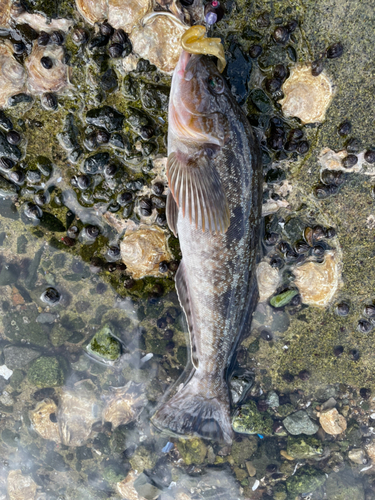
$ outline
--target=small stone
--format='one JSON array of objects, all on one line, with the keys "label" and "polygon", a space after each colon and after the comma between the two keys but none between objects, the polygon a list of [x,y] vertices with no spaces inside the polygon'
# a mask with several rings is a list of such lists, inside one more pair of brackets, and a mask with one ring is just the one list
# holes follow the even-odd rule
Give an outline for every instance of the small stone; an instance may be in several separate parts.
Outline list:
[{"label": "small stone", "polygon": [[321,413],[319,418],[320,424],[325,432],[331,435],[336,435],[340,434],[346,430],[347,426],[346,420],[343,416],[339,414],[336,408],[331,409],[322,413]]},{"label": "small stone", "polygon": [[319,426],[310,419],[305,410],[300,410],[288,416],[283,420],[283,424],[288,432],[293,435],[297,435],[302,434],[311,435],[315,434],[318,430]]},{"label": "small stone", "polygon": [[34,349],[26,347],[20,347],[12,345],[4,347],[4,353],[5,363],[7,367],[13,370],[16,369],[24,369],[29,363],[33,361],[41,355],[41,353]]},{"label": "small stone", "polygon": [[271,391],[267,394],[266,401],[269,407],[274,408],[275,408],[279,407],[280,403],[279,401],[279,397],[275,391]]},{"label": "small stone", "polygon": [[191,438],[193,439],[180,440],[176,442],[176,446],[185,464],[188,465],[194,464],[198,465],[203,463],[207,453],[207,448],[203,440],[198,438]]},{"label": "small stone", "polygon": [[256,474],[256,469],[252,463],[250,462],[245,462],[246,468],[250,477],[254,477]]},{"label": "small stone", "polygon": [[321,456],[324,450],[323,449],[322,442],[317,439],[313,437],[307,437],[301,436],[295,437],[289,436],[287,444],[287,454],[294,459],[302,460],[305,459],[310,459],[314,457]]},{"label": "small stone", "polygon": [[357,464],[361,465],[366,464],[367,460],[365,455],[362,449],[353,449],[349,451],[348,456],[351,461]]},{"label": "small stone", "polygon": [[257,407],[256,403],[253,400],[237,409],[232,421],[233,431],[245,434],[253,434],[272,435],[273,421],[268,412],[260,412]]}]

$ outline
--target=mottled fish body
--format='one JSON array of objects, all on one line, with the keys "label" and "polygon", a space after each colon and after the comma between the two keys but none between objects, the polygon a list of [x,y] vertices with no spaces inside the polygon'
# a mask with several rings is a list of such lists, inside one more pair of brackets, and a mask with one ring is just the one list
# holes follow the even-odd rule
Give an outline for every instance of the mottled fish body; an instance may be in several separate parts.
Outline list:
[{"label": "mottled fish body", "polygon": [[173,76],[170,99],[167,172],[170,190],[167,202],[167,217],[169,225],[179,238],[182,255],[182,260],[176,276],[176,289],[188,323],[191,345],[191,362],[183,385],[179,384],[178,391],[159,407],[152,420],[155,426],[178,435],[195,435],[231,443],[230,399],[227,381],[228,369],[241,334],[248,325],[257,299],[255,264],[257,256],[261,215],[262,179],[259,147],[245,115],[233,97],[211,58],[183,53]]}]

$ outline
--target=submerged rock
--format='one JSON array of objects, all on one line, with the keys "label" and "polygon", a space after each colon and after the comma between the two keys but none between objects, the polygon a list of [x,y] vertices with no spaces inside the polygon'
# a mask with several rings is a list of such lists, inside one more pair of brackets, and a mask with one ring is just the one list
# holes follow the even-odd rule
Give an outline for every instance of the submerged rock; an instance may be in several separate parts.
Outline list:
[{"label": "submerged rock", "polygon": [[0,107],[6,106],[8,102],[8,98],[23,91],[26,81],[26,73],[22,65],[18,62],[16,60],[13,55],[13,50],[11,44],[6,43],[0,43]]},{"label": "submerged rock", "polygon": [[288,455],[294,459],[309,459],[323,455],[323,449],[322,442],[317,439],[313,437],[293,437],[289,436],[287,443],[287,451]]},{"label": "submerged rock", "polygon": [[111,395],[106,398],[106,405],[103,414],[103,420],[107,421],[112,423],[113,429],[121,425],[125,425],[136,419],[142,411],[147,401],[144,391],[144,384],[139,384],[129,381],[124,387],[113,389]]},{"label": "submerged rock", "polygon": [[339,260],[337,252],[331,251],[326,251],[323,263],[313,262],[309,262],[295,268],[293,272],[296,276],[295,283],[299,290],[301,297],[303,303],[322,307],[326,307],[331,301],[339,287],[341,276],[341,264]]},{"label": "submerged rock", "polygon": [[318,430],[319,426],[310,419],[307,413],[303,410],[296,411],[297,412],[287,416],[283,421],[284,426],[289,433],[293,435],[297,435],[302,434],[311,435],[315,434]]},{"label": "submerged rock", "polygon": [[347,424],[345,418],[341,414],[340,415],[335,407],[329,410],[321,413],[319,419],[321,425],[325,432],[332,435],[336,435],[340,434],[346,430]]},{"label": "submerged rock", "polygon": [[26,476],[22,474],[21,470],[11,470],[7,479],[7,492],[10,500],[34,500],[36,493],[37,489],[37,485],[30,476]]},{"label": "submerged rock", "polygon": [[182,439],[177,442],[176,446],[183,460],[186,465],[197,464],[203,463],[207,453],[207,448],[202,439],[196,438],[190,439]]},{"label": "submerged rock", "polygon": [[253,434],[272,435],[273,421],[270,415],[266,412],[259,412],[256,404],[253,400],[247,403],[238,408],[232,420],[232,427],[235,432],[247,434]]},{"label": "submerged rock", "polygon": [[53,357],[41,356],[33,362],[27,374],[29,381],[38,387],[42,388],[47,387],[54,387],[63,385],[65,380],[65,375],[64,370],[59,360]]},{"label": "submerged rock", "polygon": [[159,270],[159,263],[163,261],[170,261],[172,257],[169,251],[167,243],[167,237],[165,232],[157,226],[152,226],[148,227],[144,227],[135,231],[126,234],[121,243],[121,254],[122,260],[127,267],[127,270],[132,273],[134,278],[138,279],[147,276],[164,276]]},{"label": "submerged rock", "polygon": [[318,488],[323,485],[326,480],[326,475],[310,466],[304,466],[297,470],[297,471],[294,475],[289,477],[286,482],[288,492],[295,495],[303,493],[307,493],[315,491]]},{"label": "submerged rock", "polygon": [[282,89],[285,97],[280,102],[284,115],[290,117],[297,117],[301,120],[303,124],[310,123],[321,122],[324,120],[325,114],[333,98],[333,87],[327,76],[323,73],[317,76],[312,75],[310,66],[297,66],[293,68],[289,77],[283,84]]},{"label": "submerged rock", "polygon": [[112,362],[117,360],[121,354],[121,345],[119,341],[113,337],[110,325],[106,324],[101,329],[91,340],[87,347],[87,351],[91,354],[100,359],[104,361]]},{"label": "submerged rock", "polygon": [[123,498],[127,500],[146,500],[140,496],[134,486],[134,483],[139,475],[136,471],[131,470],[123,481],[117,483],[117,490],[121,496]]},{"label": "submerged rock", "polygon": [[54,401],[48,399],[39,403],[35,409],[30,412],[30,419],[32,423],[34,429],[39,435],[45,439],[54,441],[57,443],[61,442],[59,431],[59,427],[57,423],[57,406]]}]

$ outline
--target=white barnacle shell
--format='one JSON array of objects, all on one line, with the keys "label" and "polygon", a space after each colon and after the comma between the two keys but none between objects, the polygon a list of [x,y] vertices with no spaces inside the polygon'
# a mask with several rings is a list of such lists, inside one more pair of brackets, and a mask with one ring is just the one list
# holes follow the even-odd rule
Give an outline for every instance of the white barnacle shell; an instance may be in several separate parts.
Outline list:
[{"label": "white barnacle shell", "polygon": [[142,411],[147,401],[147,399],[144,393],[144,384],[139,384],[129,381],[124,387],[113,389],[112,393],[107,399],[107,403],[104,409],[103,416],[104,421],[111,422],[114,429],[120,425],[125,425],[136,419]]},{"label": "white barnacle shell", "polygon": [[325,257],[323,263],[312,262],[308,262],[296,267],[293,272],[296,277],[295,284],[298,288],[301,296],[302,302],[306,304],[315,306],[326,307],[331,301],[339,287],[341,280],[341,263],[336,252],[332,250],[325,253]]},{"label": "white barnacle shell", "polygon": [[10,470],[7,480],[7,497],[11,500],[34,500],[37,490],[37,484],[33,480],[31,476],[27,475],[23,475],[20,469],[16,470]]},{"label": "white barnacle shell", "polygon": [[310,65],[304,66],[298,65],[292,69],[289,78],[283,83],[282,90],[285,96],[280,102],[284,115],[290,117],[297,117],[301,120],[303,124],[310,123],[321,122],[324,120],[325,114],[333,98],[333,86],[331,82],[323,72],[317,76],[312,75]]},{"label": "white barnacle shell", "polygon": [[152,10],[152,0],[109,0],[108,5],[108,23],[116,29],[122,28],[125,32],[130,33],[146,14]]},{"label": "white barnacle shell", "polygon": [[258,266],[256,272],[258,284],[259,296],[259,302],[262,302],[266,300],[274,294],[280,282],[280,274],[278,269],[272,267],[267,261],[261,261]]},{"label": "white barnacle shell", "polygon": [[96,23],[103,22],[108,16],[108,4],[107,0],[76,0],[76,4],[77,8],[80,13],[88,23],[92,25]]},{"label": "white barnacle shell", "polygon": [[57,443],[61,442],[59,431],[59,427],[56,420],[52,421],[50,417],[57,414],[57,406],[54,401],[48,399],[39,403],[35,409],[30,412],[30,419],[32,423],[33,428],[39,435],[45,439],[54,441]]},{"label": "white barnacle shell", "polygon": [[145,16],[139,25],[134,28],[130,35],[133,51],[141,57],[147,59],[161,70],[167,73],[172,72],[177,64],[182,50],[181,43],[181,36],[189,28],[172,14],[168,12],[155,12]]},{"label": "white barnacle shell", "polygon": [[17,62],[13,56],[13,52],[10,46],[6,43],[1,43],[0,46],[0,107],[4,107],[7,103],[9,97],[21,92],[24,88],[26,80],[26,73],[22,65]]},{"label": "white barnacle shell", "polygon": [[[26,62],[26,66],[28,73],[28,85],[31,91],[36,94],[47,92],[58,92],[64,89],[69,84],[70,69],[65,63],[65,58],[64,49],[60,46],[51,44],[44,47],[34,43],[32,51]],[[52,60],[53,66],[49,69],[45,68],[40,61],[43,57],[47,57]]]},{"label": "white barnacle shell", "polygon": [[79,390],[63,390],[59,404],[57,417],[58,421],[60,434],[63,444],[70,446],[81,446],[89,438],[93,424],[101,418],[98,412],[98,403],[93,395],[85,391]]},{"label": "white barnacle shell", "polygon": [[147,276],[160,276],[159,267],[159,262],[171,260],[171,255],[167,243],[167,237],[165,232],[160,228],[156,226],[147,226],[125,235],[120,245],[122,261],[126,264],[128,271],[132,273],[134,278],[138,279]]}]

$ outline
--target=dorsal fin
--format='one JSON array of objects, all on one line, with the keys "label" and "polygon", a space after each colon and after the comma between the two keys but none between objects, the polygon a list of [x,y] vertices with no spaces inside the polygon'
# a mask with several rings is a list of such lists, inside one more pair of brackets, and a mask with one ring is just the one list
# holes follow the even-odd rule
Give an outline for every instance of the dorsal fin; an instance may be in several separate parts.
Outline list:
[{"label": "dorsal fin", "polygon": [[183,261],[181,261],[175,277],[175,281],[177,293],[181,306],[184,310],[188,326],[190,338],[191,350],[191,355],[192,363],[197,370],[199,365],[199,360],[197,355],[196,332],[196,328],[194,318],[192,312],[191,301],[191,297],[187,280],[185,274],[185,270]]},{"label": "dorsal fin", "polygon": [[169,227],[176,237],[177,237],[177,226],[178,212],[179,210],[171,192],[170,191],[167,195],[166,210],[166,214],[167,222]]},{"label": "dorsal fin", "polygon": [[191,223],[204,232],[209,231],[213,233],[225,233],[229,226],[230,222],[230,213],[227,198],[220,177],[214,164],[204,150],[201,154],[193,155],[185,155],[179,152],[173,152],[168,156],[167,171],[167,175],[170,189],[177,204],[178,208],[182,208],[182,217],[188,216]]}]

